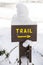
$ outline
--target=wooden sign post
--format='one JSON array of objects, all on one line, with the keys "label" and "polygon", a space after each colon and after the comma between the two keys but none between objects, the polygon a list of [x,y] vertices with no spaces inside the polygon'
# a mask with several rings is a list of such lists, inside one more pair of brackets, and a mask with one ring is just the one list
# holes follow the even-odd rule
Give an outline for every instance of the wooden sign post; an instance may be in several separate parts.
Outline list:
[{"label": "wooden sign post", "polygon": [[[26,47],[26,48],[22,46],[23,42],[27,40],[36,41],[37,41],[37,25],[12,25],[11,28],[11,41],[14,42],[19,42],[19,60],[22,56],[26,56],[29,60],[30,63],[31,61],[31,53],[32,47],[30,46]],[[21,62],[18,64],[21,65]],[[29,50],[28,52],[26,51]]]}]

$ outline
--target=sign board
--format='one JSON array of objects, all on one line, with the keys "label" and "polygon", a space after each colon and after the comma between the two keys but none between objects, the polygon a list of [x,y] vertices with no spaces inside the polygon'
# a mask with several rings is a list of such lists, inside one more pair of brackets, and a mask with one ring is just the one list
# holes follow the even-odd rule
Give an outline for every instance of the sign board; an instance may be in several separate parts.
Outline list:
[{"label": "sign board", "polygon": [[37,41],[37,25],[12,25],[11,28],[11,38],[12,42],[18,42],[16,41],[20,42],[28,39],[33,41]]}]

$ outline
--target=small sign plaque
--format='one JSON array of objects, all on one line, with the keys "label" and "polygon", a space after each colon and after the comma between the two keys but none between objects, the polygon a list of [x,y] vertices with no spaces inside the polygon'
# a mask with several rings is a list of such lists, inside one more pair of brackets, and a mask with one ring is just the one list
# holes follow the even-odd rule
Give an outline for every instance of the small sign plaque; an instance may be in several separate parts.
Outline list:
[{"label": "small sign plaque", "polygon": [[37,25],[12,25],[11,28],[11,38],[12,42],[18,42],[16,41],[20,42],[28,39],[33,41],[37,41]]}]

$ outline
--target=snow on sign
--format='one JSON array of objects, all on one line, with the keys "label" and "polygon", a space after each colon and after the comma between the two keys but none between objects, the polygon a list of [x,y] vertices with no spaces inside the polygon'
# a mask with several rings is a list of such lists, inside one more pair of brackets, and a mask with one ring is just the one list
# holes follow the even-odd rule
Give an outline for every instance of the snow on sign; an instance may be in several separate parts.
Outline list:
[{"label": "snow on sign", "polygon": [[[35,24],[33,24],[33,21],[32,23],[28,17],[28,12],[27,8],[24,4],[20,3],[18,4],[17,4],[16,8],[17,6],[17,15],[13,17],[11,28],[11,41],[14,42],[19,42],[19,60],[18,61],[19,65],[29,65],[29,63],[32,63],[32,48],[31,44],[33,41],[37,41],[37,25]],[[24,24],[25,24],[25,25],[24,26]],[[15,53],[16,53],[16,52],[15,51]]]}]

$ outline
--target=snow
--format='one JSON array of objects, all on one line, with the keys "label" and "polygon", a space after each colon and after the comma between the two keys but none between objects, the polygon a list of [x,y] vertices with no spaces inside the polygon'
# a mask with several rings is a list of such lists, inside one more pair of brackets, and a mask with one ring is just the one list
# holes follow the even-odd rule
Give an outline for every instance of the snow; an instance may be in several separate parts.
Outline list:
[{"label": "snow", "polygon": [[[16,58],[20,59],[19,58],[19,49],[18,51],[19,48],[19,42],[14,42],[16,43],[12,42],[11,41],[11,30],[6,28],[7,29],[4,29],[0,30],[1,34],[0,32],[1,35],[0,40],[0,45],[2,48],[0,49],[4,49],[8,52],[10,52],[10,50],[14,48],[16,46],[18,46],[15,50],[11,51],[13,52],[11,53],[9,58],[12,63],[14,63]],[[0,56],[0,64],[3,59],[4,57],[5,59],[5,54],[4,56]],[[1,64],[3,65],[3,63]],[[7,63],[6,65],[8,65]],[[15,52],[16,52],[16,53],[15,54]],[[12,56],[12,54],[13,54],[13,55]]]},{"label": "snow", "polygon": [[23,44],[24,47],[27,47],[29,44],[31,46],[32,45],[32,41],[30,40],[26,40]]},{"label": "snow", "polygon": [[[11,28],[9,28],[11,26],[11,20],[5,20],[7,17],[10,17],[7,19],[12,18],[13,15],[15,11],[14,10],[13,11],[9,9],[9,11],[10,13],[7,13],[8,9],[4,9],[3,7],[2,9],[0,8],[1,11],[4,9],[4,11],[5,11],[4,14],[2,12],[0,12],[1,15],[0,16],[2,15],[2,16],[4,16],[5,19],[0,19],[1,22],[0,22],[0,50],[2,50],[5,49],[6,50],[6,52],[10,52],[11,49],[13,49],[15,46],[18,46],[16,49],[12,51],[12,53],[10,54],[10,56],[9,56],[9,60],[7,59],[2,62],[2,61],[5,58],[5,55],[2,56],[0,56],[0,65],[17,65],[17,61],[16,60],[17,57],[19,59],[19,42],[11,42]],[[34,43],[32,47],[32,62],[34,65],[43,65],[43,58],[42,55],[43,55],[43,27],[42,26],[43,26],[43,22],[42,23],[39,23],[40,21],[43,21],[43,15],[42,15],[43,13],[42,13],[43,10],[42,9],[43,9],[43,4],[38,4],[36,5],[36,4],[29,4],[30,6],[29,6],[29,14],[30,14],[30,17],[32,21],[39,21],[37,24],[38,24],[38,28],[37,29],[38,29],[38,34],[37,34],[37,42],[33,42]],[[24,22],[21,23],[20,21],[19,23],[15,22],[15,24],[24,24]],[[22,58],[23,60],[21,61],[26,62],[27,60],[24,60],[24,59],[27,59],[27,58]],[[11,61],[11,64],[9,64],[9,60]],[[27,22],[25,23],[26,24]],[[22,64],[23,65],[24,63]],[[36,10],[38,10],[36,11]],[[12,13],[13,12],[13,14]],[[36,12],[38,12],[36,13]],[[8,14],[10,14],[8,15]],[[33,19],[35,19],[33,20]],[[6,27],[8,27],[6,28]],[[16,63],[14,64],[14,63]],[[35,6],[34,6],[35,5]],[[33,6],[34,6],[34,7]],[[5,12],[6,12],[6,13]],[[11,15],[10,15],[11,14]],[[5,15],[5,16],[4,15]],[[7,15],[7,16],[6,15]],[[16,16],[15,16],[16,17]],[[6,17],[6,18],[5,17]],[[32,18],[31,17],[32,17]],[[24,19],[25,20],[25,19]],[[30,20],[29,20],[30,21]]]}]

